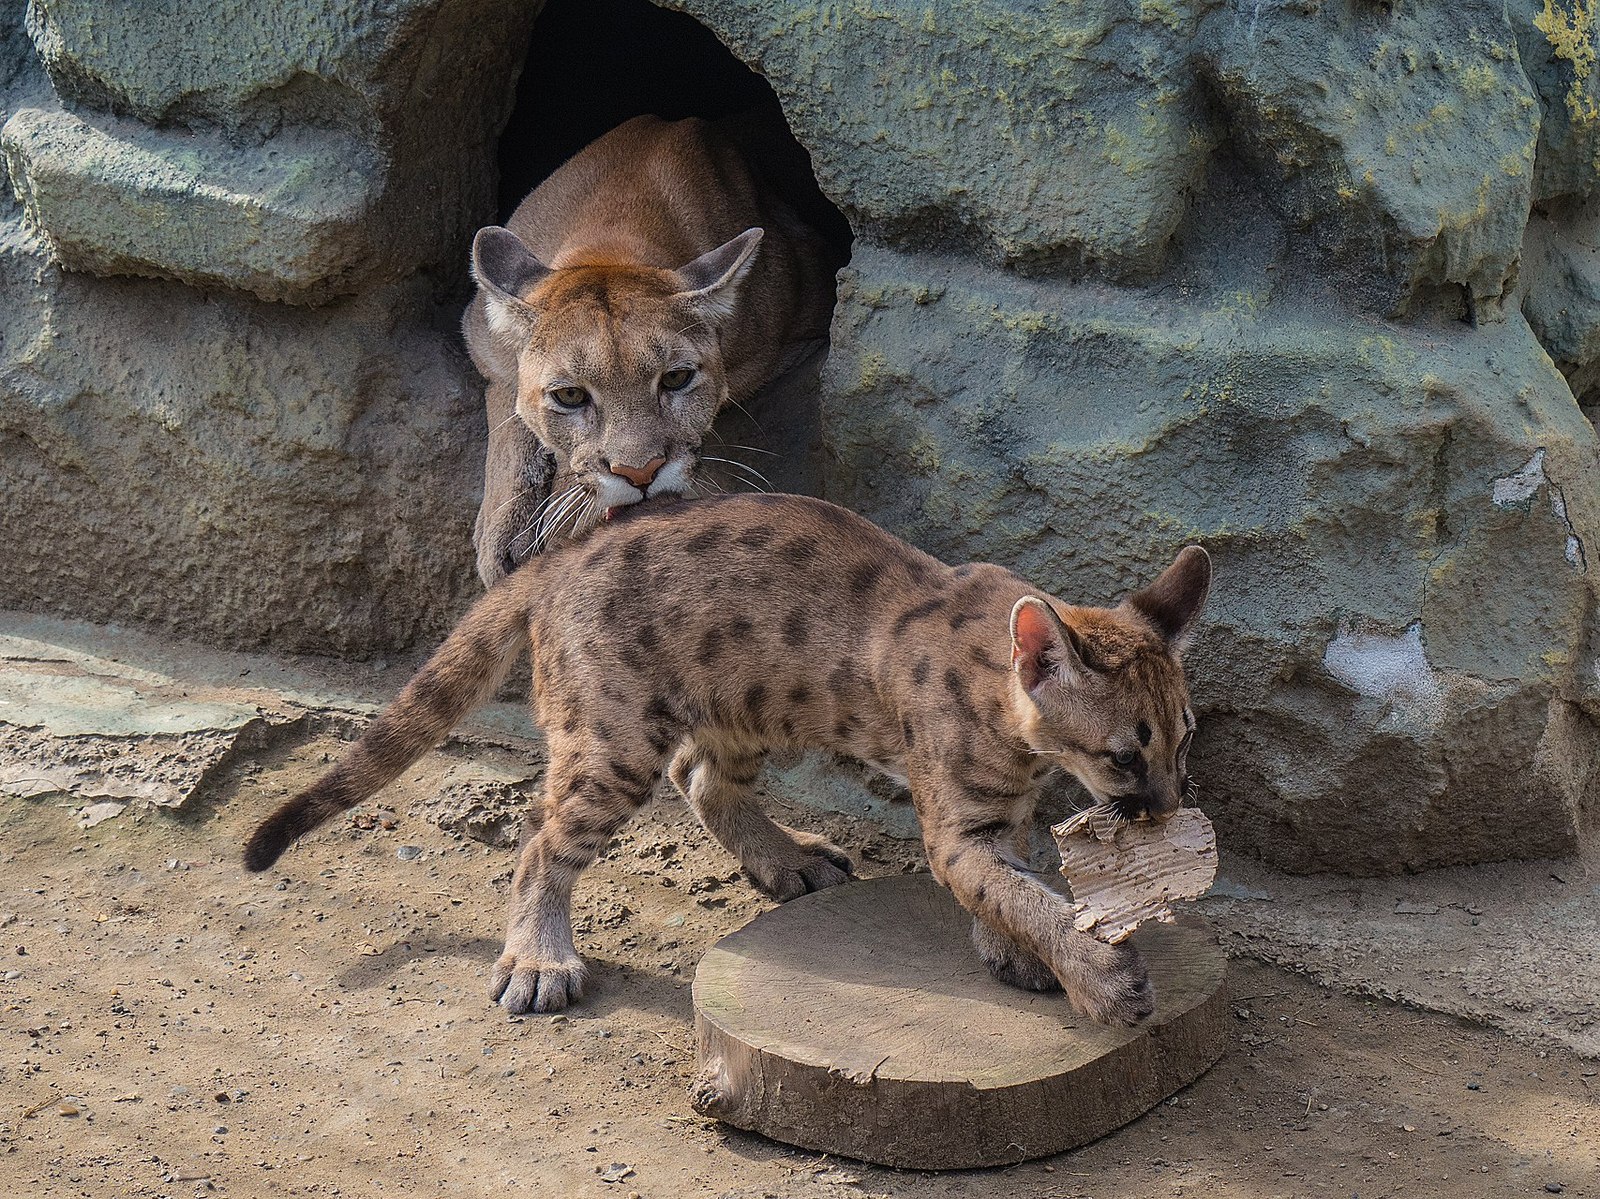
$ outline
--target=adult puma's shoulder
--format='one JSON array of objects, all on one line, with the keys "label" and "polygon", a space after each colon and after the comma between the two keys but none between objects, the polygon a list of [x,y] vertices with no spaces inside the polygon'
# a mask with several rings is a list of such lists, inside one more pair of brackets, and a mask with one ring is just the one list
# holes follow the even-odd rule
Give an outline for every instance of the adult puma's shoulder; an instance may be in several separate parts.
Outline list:
[{"label": "adult puma's shoulder", "polygon": [[840,256],[794,212],[773,181],[772,164],[783,162],[779,133],[759,120],[669,122],[647,115],[628,121],[590,144],[534,189],[503,228],[481,230],[474,246],[473,269],[480,288],[464,318],[468,350],[488,382],[489,445],[484,498],[475,536],[481,576],[490,583],[557,531],[583,532],[610,510],[659,494],[694,494],[702,439],[722,406],[744,400],[775,375],[797,344],[826,338]]}]

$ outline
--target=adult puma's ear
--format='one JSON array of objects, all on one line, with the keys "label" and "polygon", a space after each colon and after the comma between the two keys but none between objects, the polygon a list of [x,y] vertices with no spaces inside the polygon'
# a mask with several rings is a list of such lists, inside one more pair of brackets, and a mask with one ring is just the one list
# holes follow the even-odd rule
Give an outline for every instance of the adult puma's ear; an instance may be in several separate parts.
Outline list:
[{"label": "adult puma's ear", "polygon": [[707,311],[709,315],[724,317],[731,314],[738,289],[737,285],[747,273],[764,233],[763,228],[755,227],[747,230],[726,243],[702,255],[680,268],[676,272],[685,287],[678,297],[689,300]]},{"label": "adult puma's ear", "polygon": [[528,315],[527,293],[551,272],[516,234],[503,227],[491,226],[479,230],[473,241],[471,259],[473,278],[487,293],[491,325],[502,324],[509,310]]},{"label": "adult puma's ear", "polygon": [[1040,687],[1049,682],[1068,683],[1090,670],[1083,658],[1077,636],[1044,600],[1034,596],[1025,596],[1017,601],[1011,612],[1012,666],[1023,686],[1032,695],[1036,695]]},{"label": "adult puma's ear", "polygon": [[1183,549],[1172,564],[1148,587],[1129,596],[1125,602],[1152,623],[1171,648],[1178,651],[1186,647],[1192,637],[1194,624],[1207,599],[1212,579],[1212,564],[1208,552],[1196,544]]}]

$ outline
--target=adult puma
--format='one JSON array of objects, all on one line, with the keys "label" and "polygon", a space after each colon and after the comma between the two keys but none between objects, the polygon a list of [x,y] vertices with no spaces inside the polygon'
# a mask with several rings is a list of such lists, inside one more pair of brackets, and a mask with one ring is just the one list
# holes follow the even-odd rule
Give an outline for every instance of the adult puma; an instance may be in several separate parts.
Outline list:
[{"label": "adult puma", "polygon": [[474,536],[481,578],[490,585],[554,537],[580,535],[611,511],[653,496],[696,494],[702,441],[723,406],[743,401],[787,366],[796,347],[826,338],[834,299],[833,276],[843,258],[778,195],[767,165],[783,158],[766,152],[779,141],[758,122],[666,121],[647,115],[628,121],[587,146],[535,189],[504,226],[482,229],[473,243],[472,267],[479,289],[463,320],[471,358],[486,379],[489,435],[484,494]]}]

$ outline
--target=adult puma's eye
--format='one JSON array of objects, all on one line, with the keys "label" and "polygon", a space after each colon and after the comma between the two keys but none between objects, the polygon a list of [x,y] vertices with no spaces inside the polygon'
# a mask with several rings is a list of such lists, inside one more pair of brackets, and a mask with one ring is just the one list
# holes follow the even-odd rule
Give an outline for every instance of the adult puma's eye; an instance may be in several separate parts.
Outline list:
[{"label": "adult puma's eye", "polygon": [[1125,749],[1111,753],[1112,762],[1120,769],[1130,769],[1139,758],[1138,751],[1130,749]]},{"label": "adult puma's eye", "polygon": [[687,387],[694,377],[695,371],[689,368],[682,368],[665,372],[660,379],[660,383],[663,389],[669,391],[679,391]]},{"label": "adult puma's eye", "polygon": [[578,409],[590,402],[590,395],[584,388],[573,386],[551,389],[547,394],[562,408],[571,409]]}]

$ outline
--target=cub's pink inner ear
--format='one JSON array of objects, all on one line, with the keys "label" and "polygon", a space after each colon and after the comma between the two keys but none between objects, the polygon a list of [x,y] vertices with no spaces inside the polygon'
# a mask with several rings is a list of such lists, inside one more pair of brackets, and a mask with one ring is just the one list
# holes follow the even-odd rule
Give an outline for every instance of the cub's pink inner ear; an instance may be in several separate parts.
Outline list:
[{"label": "cub's pink inner ear", "polygon": [[1070,651],[1066,645],[1061,621],[1045,603],[1035,597],[1023,597],[1013,608],[1011,626],[1013,644],[1012,657],[1013,667],[1026,690],[1032,692],[1063,664]]}]

